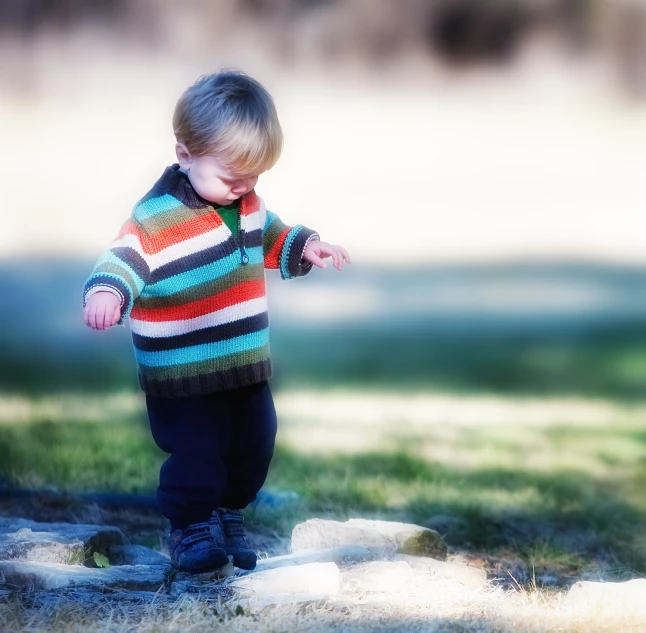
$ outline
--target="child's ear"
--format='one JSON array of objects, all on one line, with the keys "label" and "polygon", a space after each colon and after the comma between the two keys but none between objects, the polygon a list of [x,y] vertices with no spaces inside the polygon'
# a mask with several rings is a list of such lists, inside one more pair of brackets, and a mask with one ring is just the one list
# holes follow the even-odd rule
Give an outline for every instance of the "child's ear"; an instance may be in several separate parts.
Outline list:
[{"label": "child's ear", "polygon": [[192,157],[186,146],[182,143],[178,142],[175,147],[177,159],[181,169],[188,171],[190,167],[192,161]]}]

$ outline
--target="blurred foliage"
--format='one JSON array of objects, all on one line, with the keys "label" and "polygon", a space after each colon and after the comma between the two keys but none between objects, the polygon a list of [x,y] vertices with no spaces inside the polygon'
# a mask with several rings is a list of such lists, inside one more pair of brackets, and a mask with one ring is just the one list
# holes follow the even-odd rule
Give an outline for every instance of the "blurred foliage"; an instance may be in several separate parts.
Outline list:
[{"label": "blurred foliage", "polygon": [[[276,276],[269,276],[272,350],[275,368],[274,387],[351,385],[372,388],[427,389],[518,394],[579,394],[617,398],[638,399],[646,397],[646,324],[643,301],[646,274],[638,268],[539,265],[526,266],[474,266],[379,270],[352,269],[337,277],[315,275],[289,283],[285,292]],[[0,268],[0,294],[8,300],[0,316],[0,391],[31,392],[137,390],[136,368],[128,328],[118,327],[108,332],[93,332],[82,323],[80,295],[91,262],[17,261]],[[280,300],[299,296],[304,291],[323,294],[327,303],[355,301],[362,313],[350,317],[306,318],[281,307]],[[362,292],[377,298],[375,307],[361,305]],[[490,303],[499,295],[488,295],[490,288],[503,295],[501,306]],[[445,305],[447,289],[458,297],[452,305]],[[272,289],[288,293],[274,298]],[[585,291],[581,299],[570,300]]]}]

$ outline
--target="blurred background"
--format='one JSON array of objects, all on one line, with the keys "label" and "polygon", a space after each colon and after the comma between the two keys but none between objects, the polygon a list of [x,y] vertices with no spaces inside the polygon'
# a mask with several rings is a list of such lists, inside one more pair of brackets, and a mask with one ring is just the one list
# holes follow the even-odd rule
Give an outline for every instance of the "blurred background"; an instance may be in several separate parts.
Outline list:
[{"label": "blurred background", "polygon": [[6,390],[136,388],[127,331],[85,332],[77,300],[85,278],[136,202],[175,157],[171,118],[177,96],[200,75],[225,67],[241,68],[261,80],[275,97],[286,138],[284,156],[260,181],[258,191],[285,222],[306,224],[349,249],[355,263],[342,273],[314,271],[307,279],[281,285],[270,273],[277,383],[351,383],[507,391],[645,395],[646,348],[643,216],[646,133],[646,3],[635,0],[345,0],[189,0],[1,0],[0,5],[0,105],[5,147],[0,158],[3,227],[0,233],[0,280],[3,309],[1,386]]},{"label": "blurred background", "polygon": [[[0,298],[0,379],[2,431],[0,473],[9,485],[136,490],[153,490],[161,457],[144,441],[124,468],[114,443],[104,478],[95,460],[79,471],[64,460],[80,461],[88,427],[63,427],[102,419],[117,436],[120,422],[143,414],[127,328],[95,333],[82,324],[80,298],[84,280],[139,198],[175,158],[171,119],[176,99],[199,75],[227,67],[241,68],[261,81],[274,96],[285,135],[284,155],[256,189],[285,222],[306,224],[350,251],[354,263],[339,273],[331,268],[285,284],[269,272],[275,390],[284,422],[273,482],[316,496],[327,509],[332,500],[367,512],[408,511],[418,521],[457,513],[474,528],[461,543],[493,543],[474,536],[494,511],[564,517],[564,503],[587,496],[592,479],[616,500],[617,463],[631,490],[621,497],[622,511],[633,522],[644,501],[635,493],[646,479],[642,401],[646,398],[646,252],[644,235],[646,118],[646,3],[642,0],[25,0],[0,0],[0,110],[4,146],[0,158]],[[301,451],[399,452],[410,466],[407,480],[397,463],[381,460],[381,470],[363,472],[364,462],[348,462],[321,484],[316,474],[290,478],[296,447]],[[549,504],[519,500],[512,472],[526,468],[545,477],[528,486],[556,491]],[[439,478],[446,488],[378,496],[375,482],[389,473],[402,484]],[[553,431],[574,425],[598,439],[577,462],[569,451],[582,450],[581,435]],[[445,490],[451,480],[456,491],[474,486],[468,512]],[[584,476],[564,489],[562,471],[576,462]],[[500,475],[487,480],[494,503],[476,476],[485,463]],[[66,446],[72,436],[77,442],[53,469],[52,446]],[[509,428],[534,430],[500,448]],[[645,550],[642,543],[627,555],[635,569]],[[42,459],[28,458],[33,443],[42,442]],[[608,448],[621,427],[627,433],[615,450]],[[369,430],[374,422],[384,443],[376,445]],[[319,462],[319,470],[334,473],[332,462]],[[352,440],[341,432],[359,424]],[[137,457],[148,450],[154,467]],[[113,394],[131,394],[117,406]]]}]

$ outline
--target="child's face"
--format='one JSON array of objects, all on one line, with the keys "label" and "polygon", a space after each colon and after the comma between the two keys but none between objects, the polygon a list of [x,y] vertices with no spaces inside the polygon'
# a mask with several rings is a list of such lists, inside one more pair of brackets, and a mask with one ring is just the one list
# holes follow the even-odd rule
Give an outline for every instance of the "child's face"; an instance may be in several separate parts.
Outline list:
[{"label": "child's face", "polygon": [[177,155],[180,166],[186,173],[195,191],[203,198],[213,203],[224,206],[230,204],[253,189],[258,179],[258,174],[235,174],[222,165],[215,156],[207,155],[196,157],[187,152],[182,144],[177,145]]}]

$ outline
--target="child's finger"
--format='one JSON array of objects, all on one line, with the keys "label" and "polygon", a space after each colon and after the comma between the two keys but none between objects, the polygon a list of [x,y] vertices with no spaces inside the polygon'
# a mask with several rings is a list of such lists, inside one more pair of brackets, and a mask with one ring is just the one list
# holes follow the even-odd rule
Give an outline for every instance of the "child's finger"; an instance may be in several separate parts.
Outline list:
[{"label": "child's finger", "polygon": [[322,268],[326,268],[326,265],[322,259],[313,253],[310,253],[309,258],[310,262],[318,267]]},{"label": "child's finger", "polygon": [[111,325],[115,325],[119,321],[121,314],[121,306],[117,306],[114,312],[112,317],[112,321]]},{"label": "child's finger", "polygon": [[96,329],[96,306],[92,306],[88,308],[87,322],[88,326],[92,328],[92,329]]},{"label": "child's finger", "polygon": [[349,254],[345,248],[341,247],[339,247],[343,257],[347,263],[351,263],[351,260]]},{"label": "child's finger", "polygon": [[97,330],[101,330],[105,329],[105,322],[106,310],[104,305],[98,305],[96,312],[96,320]]}]

